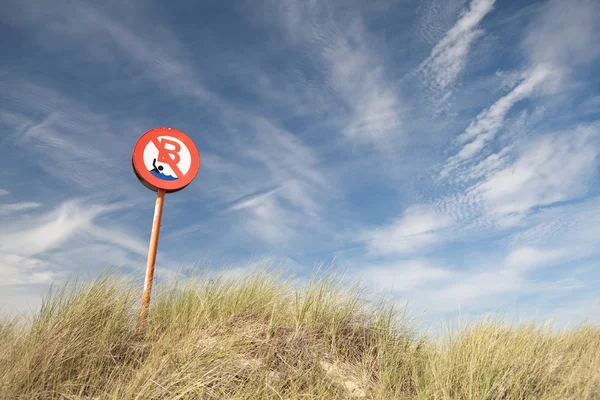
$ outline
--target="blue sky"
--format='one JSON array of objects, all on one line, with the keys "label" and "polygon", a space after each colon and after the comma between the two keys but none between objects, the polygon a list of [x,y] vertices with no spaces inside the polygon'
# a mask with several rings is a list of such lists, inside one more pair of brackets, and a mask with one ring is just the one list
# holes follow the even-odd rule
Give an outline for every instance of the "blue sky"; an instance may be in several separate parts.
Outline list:
[{"label": "blue sky", "polygon": [[201,169],[191,186],[166,198],[157,266],[157,279],[168,277],[180,267],[203,262],[213,268],[229,266],[242,273],[263,257],[305,276],[320,262],[334,262],[375,289],[410,302],[409,308],[431,324],[460,312],[473,315],[498,310],[528,318],[555,318],[561,324],[600,319],[600,194],[598,169],[600,136],[600,4],[596,1],[393,0],[347,1],[284,0],[163,2],[148,0],[89,2],[7,0],[0,9],[2,56],[0,67],[0,303],[6,312],[34,307],[51,282],[117,265],[143,279],[155,194],[139,184],[131,169],[131,152],[139,135],[156,126],[172,126],[190,135],[201,153]]}]

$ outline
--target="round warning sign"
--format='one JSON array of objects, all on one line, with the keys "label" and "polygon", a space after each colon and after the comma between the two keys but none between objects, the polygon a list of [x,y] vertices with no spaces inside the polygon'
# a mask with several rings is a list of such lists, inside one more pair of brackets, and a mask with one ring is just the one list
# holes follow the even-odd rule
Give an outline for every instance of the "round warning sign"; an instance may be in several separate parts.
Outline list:
[{"label": "round warning sign", "polygon": [[168,194],[185,188],[195,177],[200,167],[200,158],[197,148],[189,137],[182,132],[173,128],[159,127],[144,133],[137,142],[133,150],[132,161],[134,171],[142,184],[152,190],[164,189]]}]

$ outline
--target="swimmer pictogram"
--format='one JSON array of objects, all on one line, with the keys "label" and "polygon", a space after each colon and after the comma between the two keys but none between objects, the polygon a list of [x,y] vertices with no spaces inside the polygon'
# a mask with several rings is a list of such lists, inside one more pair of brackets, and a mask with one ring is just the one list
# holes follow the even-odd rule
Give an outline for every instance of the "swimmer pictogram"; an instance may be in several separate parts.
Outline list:
[{"label": "swimmer pictogram", "polygon": [[155,128],[142,135],[135,146],[132,158],[133,166],[138,178],[144,185],[152,190],[164,189],[168,194],[182,189],[194,179],[199,169],[200,157],[195,145],[189,137],[182,132],[172,128]]}]

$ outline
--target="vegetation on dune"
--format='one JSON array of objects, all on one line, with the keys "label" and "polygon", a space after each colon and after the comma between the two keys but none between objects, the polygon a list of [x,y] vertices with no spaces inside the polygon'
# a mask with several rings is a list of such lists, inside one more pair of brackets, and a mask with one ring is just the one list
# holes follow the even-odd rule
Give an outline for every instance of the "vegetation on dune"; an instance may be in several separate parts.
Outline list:
[{"label": "vegetation on dune", "polygon": [[412,329],[403,312],[382,301],[375,301],[357,286],[347,290],[334,275],[316,276],[306,285],[298,286],[278,273],[264,269],[246,277],[211,279],[200,276],[155,292],[146,333],[136,335],[139,291],[130,281],[107,274],[86,285],[67,284],[46,299],[41,309],[31,321],[5,318],[0,324],[0,398],[9,399],[448,399],[600,399],[600,327],[584,326],[569,332],[553,333],[550,327],[525,324],[514,327],[490,320],[483,320],[448,335],[443,342],[437,342]]}]

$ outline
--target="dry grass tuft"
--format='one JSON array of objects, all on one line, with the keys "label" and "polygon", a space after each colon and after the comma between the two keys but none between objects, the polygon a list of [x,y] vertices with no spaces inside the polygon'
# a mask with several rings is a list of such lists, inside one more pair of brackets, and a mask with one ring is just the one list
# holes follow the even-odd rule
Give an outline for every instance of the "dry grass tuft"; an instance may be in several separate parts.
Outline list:
[{"label": "dry grass tuft", "polygon": [[449,335],[444,343],[438,344],[411,329],[406,314],[383,301],[373,301],[357,285],[347,290],[334,275],[315,277],[301,288],[274,272],[263,269],[248,277],[220,279],[201,276],[170,287],[154,295],[147,332],[140,338],[136,333],[139,293],[131,282],[108,274],[87,285],[68,284],[47,298],[38,314],[29,322],[6,318],[0,322],[0,399],[300,399],[600,399],[600,328],[587,325],[574,331],[554,334],[548,326],[523,325],[511,328],[499,322],[484,320]]}]

